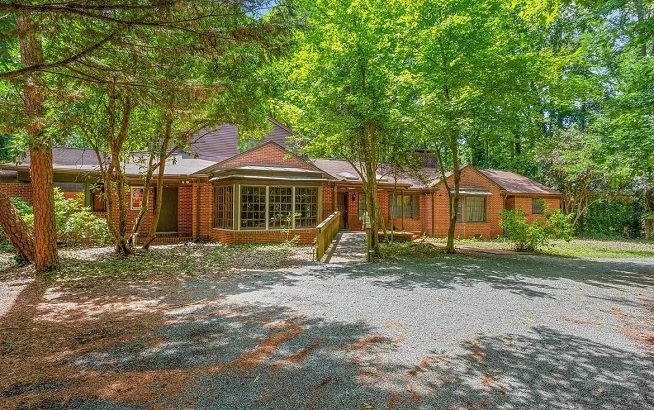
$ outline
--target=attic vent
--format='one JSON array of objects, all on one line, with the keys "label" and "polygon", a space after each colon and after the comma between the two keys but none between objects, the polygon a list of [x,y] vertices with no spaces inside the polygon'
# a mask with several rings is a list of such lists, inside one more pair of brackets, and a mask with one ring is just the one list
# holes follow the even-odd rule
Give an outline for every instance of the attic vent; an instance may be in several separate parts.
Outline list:
[{"label": "attic vent", "polygon": [[358,180],[358,177],[348,172],[342,172],[338,174],[340,177],[346,180]]}]

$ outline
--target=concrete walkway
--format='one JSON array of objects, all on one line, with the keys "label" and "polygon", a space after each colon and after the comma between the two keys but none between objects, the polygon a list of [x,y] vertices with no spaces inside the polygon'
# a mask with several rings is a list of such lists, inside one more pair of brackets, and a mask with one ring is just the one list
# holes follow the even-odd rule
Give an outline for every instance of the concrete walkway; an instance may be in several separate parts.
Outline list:
[{"label": "concrete walkway", "polygon": [[366,262],[366,232],[353,232],[345,231],[339,233],[336,238],[326,257],[325,262],[330,263]]}]

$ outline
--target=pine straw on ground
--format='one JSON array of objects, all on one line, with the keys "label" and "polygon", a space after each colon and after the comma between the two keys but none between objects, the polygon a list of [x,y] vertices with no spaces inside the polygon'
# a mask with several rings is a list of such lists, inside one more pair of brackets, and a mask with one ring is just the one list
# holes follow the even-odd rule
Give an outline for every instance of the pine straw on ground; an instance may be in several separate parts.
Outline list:
[{"label": "pine straw on ground", "polygon": [[[93,248],[60,249],[61,266],[59,270],[50,274],[51,279],[72,285],[81,280],[84,285],[90,279],[116,279],[139,280],[172,276],[190,276],[220,273],[235,269],[274,269],[301,265],[311,261],[313,256],[313,248],[309,246],[295,246],[287,244],[230,246],[219,244],[189,244],[158,246],[147,251],[139,250],[134,254],[126,257],[115,253],[111,247]],[[0,276],[7,276],[21,269],[9,254],[0,254]]]},{"label": "pine straw on ground", "polygon": [[[267,319],[248,318],[247,312],[238,307],[225,307],[215,300],[199,300],[189,304],[169,303],[161,298],[156,290],[148,290],[143,286],[116,285],[107,280],[104,285],[97,283],[91,288],[51,286],[47,281],[35,280],[25,288],[10,311],[0,319],[0,390],[0,408],[56,408],[80,401],[102,401],[155,408],[169,408],[171,400],[182,397],[198,378],[226,374],[235,371],[241,373],[253,372],[263,366],[278,368],[302,363],[314,350],[321,348],[322,341],[315,339],[306,347],[277,360],[272,360],[282,344],[299,338],[304,332],[304,319],[300,317]],[[85,365],[82,358],[103,356],[107,351],[121,351],[133,345],[155,348],[166,342],[162,338],[160,329],[171,324],[171,318],[175,318],[174,324],[197,321],[197,315],[181,313],[189,307],[207,309],[216,317],[236,317],[242,323],[253,321],[268,333],[260,335],[254,347],[248,348],[234,358],[217,356],[215,361],[188,366],[158,367],[121,366],[111,360],[101,360],[101,367]],[[349,354],[367,350],[378,344],[394,343],[390,340],[379,336],[373,336],[331,349]],[[177,280],[157,281],[157,287],[169,289],[176,288]]]}]

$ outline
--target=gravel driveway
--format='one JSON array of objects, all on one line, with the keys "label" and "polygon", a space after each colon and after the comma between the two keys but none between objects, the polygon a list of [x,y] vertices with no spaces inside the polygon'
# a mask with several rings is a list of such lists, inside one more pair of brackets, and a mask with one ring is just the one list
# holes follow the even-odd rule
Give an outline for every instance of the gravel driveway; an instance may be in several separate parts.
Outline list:
[{"label": "gravel driveway", "polygon": [[[652,352],[652,305],[654,297],[654,260],[588,260],[525,256],[470,256],[458,255],[390,264],[311,265],[280,271],[251,271],[221,279],[202,277],[166,286],[122,289],[119,293],[139,310],[163,319],[157,326],[147,326],[120,343],[68,356],[62,362],[84,376],[54,388],[62,398],[46,403],[43,408],[82,408],[321,409],[654,409],[654,364]],[[64,322],[86,308],[71,306],[71,292],[47,290],[40,307],[56,313],[52,320]],[[96,386],[88,380],[97,375]]]}]

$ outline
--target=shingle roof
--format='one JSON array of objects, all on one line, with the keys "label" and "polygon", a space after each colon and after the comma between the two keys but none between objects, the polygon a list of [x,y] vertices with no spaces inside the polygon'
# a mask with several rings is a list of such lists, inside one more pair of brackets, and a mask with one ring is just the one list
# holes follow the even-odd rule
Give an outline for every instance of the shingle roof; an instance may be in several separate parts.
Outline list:
[{"label": "shingle roof", "polygon": [[[433,181],[436,176],[434,170],[426,168],[417,173],[418,175],[410,175],[406,172],[397,174],[397,181],[393,175],[392,168],[386,164],[379,164],[377,179],[382,184],[396,184],[406,186],[410,188],[422,189],[428,187],[430,181]],[[351,164],[344,160],[317,158],[319,159],[312,159],[313,164],[327,173],[339,180],[346,182],[361,182],[359,175]]]},{"label": "shingle roof", "polygon": [[517,194],[529,194],[552,195],[561,195],[561,193],[542,184],[514,172],[492,169],[479,169],[479,171],[493,181],[503,189],[510,193]]},{"label": "shingle roof", "polygon": [[[98,161],[95,153],[92,149],[87,149],[63,147],[53,147],[53,171],[67,171],[88,172],[93,173],[99,171]],[[171,157],[167,160],[165,172],[165,176],[184,176],[192,174],[202,170],[214,164],[216,162],[193,158],[185,158],[179,154]],[[127,175],[137,176],[145,173],[144,167],[147,162],[147,156],[143,153],[133,153],[130,162],[125,165],[125,171]],[[4,164],[8,169],[25,168],[29,168],[30,160],[29,154],[19,165]],[[142,158],[142,163],[138,160]]]}]

